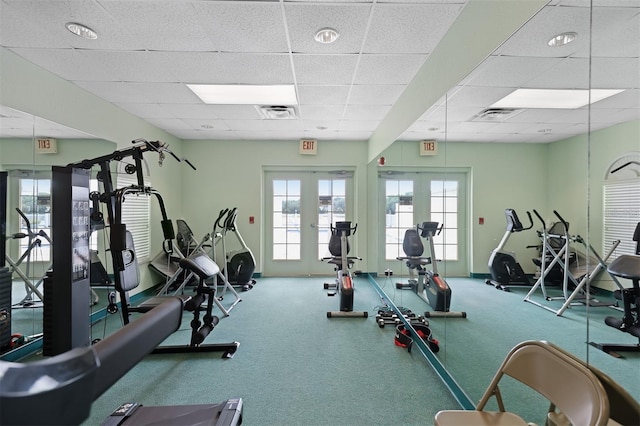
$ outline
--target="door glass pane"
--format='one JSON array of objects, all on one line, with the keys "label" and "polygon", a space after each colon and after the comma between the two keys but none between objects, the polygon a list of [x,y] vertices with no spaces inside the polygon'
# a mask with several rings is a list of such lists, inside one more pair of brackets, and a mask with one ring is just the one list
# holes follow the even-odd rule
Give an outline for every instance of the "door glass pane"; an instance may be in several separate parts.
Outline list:
[{"label": "door glass pane", "polygon": [[317,220],[318,244],[317,253],[319,259],[330,256],[328,246],[331,233],[330,226],[338,221],[344,221],[346,216],[346,179],[320,179],[318,182],[318,216]]},{"label": "door glass pane", "polygon": [[406,230],[414,226],[413,211],[413,181],[409,180],[386,180],[385,227],[385,260],[394,260],[400,256],[404,256],[404,252],[402,248],[402,244]]},{"label": "door glass pane", "polygon": [[430,201],[431,215],[431,220],[436,221],[443,225],[442,233],[433,237],[436,258],[444,260],[458,260],[458,181],[454,181],[432,180],[430,185],[431,195]]},{"label": "door glass pane", "polygon": [[50,245],[51,229],[51,179],[20,179],[20,209],[28,221],[28,223],[21,216],[20,223],[20,230],[29,237],[20,239],[20,253],[27,251],[31,245],[33,249],[30,258],[31,261],[40,261],[47,262],[51,260],[51,249]]},{"label": "door glass pane", "polygon": [[301,192],[300,180],[273,180],[273,232],[272,236],[273,246],[273,260],[300,260],[300,218],[301,210],[300,198]]}]

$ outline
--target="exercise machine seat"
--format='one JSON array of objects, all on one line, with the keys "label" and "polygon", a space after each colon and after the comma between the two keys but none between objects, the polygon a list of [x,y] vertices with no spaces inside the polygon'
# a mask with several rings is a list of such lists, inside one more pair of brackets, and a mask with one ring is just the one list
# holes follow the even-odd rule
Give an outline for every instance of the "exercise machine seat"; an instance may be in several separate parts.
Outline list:
[{"label": "exercise machine seat", "polygon": [[189,257],[180,259],[179,264],[181,267],[195,273],[201,280],[207,280],[216,276],[220,271],[219,266],[207,255],[203,253],[192,255]]},{"label": "exercise machine seat", "polygon": [[612,262],[608,267],[609,272],[614,275],[619,277],[628,279],[632,280],[636,280],[640,279],[640,255],[621,255]]}]

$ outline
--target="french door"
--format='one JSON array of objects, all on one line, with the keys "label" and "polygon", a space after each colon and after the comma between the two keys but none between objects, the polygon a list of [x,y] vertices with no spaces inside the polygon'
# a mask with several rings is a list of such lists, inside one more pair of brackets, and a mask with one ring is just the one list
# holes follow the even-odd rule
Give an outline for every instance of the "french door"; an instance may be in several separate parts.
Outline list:
[{"label": "french door", "polygon": [[397,270],[402,267],[397,258],[405,255],[402,245],[405,231],[425,222],[438,222],[442,229],[433,237],[435,252],[431,255],[428,241],[423,239],[424,250],[423,257],[433,256],[440,261],[437,266],[439,273],[451,276],[468,276],[467,244],[467,208],[466,173],[410,172],[387,173],[379,175],[380,182],[379,189],[380,208],[385,219],[380,225],[382,248],[379,257],[379,270]]},{"label": "french door", "polygon": [[265,236],[265,252],[263,273],[267,276],[293,276],[326,275],[332,273],[332,266],[321,259],[330,256],[328,246],[332,225],[339,221],[353,220],[353,181],[351,172],[310,171],[282,172],[269,171],[265,173]]}]

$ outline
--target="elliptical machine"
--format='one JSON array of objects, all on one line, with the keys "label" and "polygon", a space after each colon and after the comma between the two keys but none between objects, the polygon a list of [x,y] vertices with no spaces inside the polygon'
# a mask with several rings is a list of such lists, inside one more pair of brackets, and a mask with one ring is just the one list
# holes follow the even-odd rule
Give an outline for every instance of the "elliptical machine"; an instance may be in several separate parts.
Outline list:
[{"label": "elliptical machine", "polygon": [[338,317],[368,317],[368,311],[353,311],[354,291],[354,286],[351,275],[350,269],[353,265],[355,260],[362,260],[358,257],[348,255],[350,249],[347,237],[356,233],[357,224],[351,228],[351,222],[347,221],[341,222],[337,222],[335,227],[331,226],[331,235],[329,243],[329,250],[331,257],[322,258],[322,260],[335,265],[336,277],[335,283],[324,283],[324,289],[329,290],[333,289],[334,291],[328,293],[328,296],[340,295],[340,311],[327,311],[327,318]]},{"label": "elliptical machine", "polygon": [[[396,258],[406,263],[409,273],[408,283],[396,283],[396,289],[413,289],[417,295],[432,307],[433,311],[424,312],[424,317],[451,317],[466,318],[466,312],[450,312],[451,290],[446,281],[438,274],[433,237],[442,231],[443,226],[436,222],[423,222],[422,225],[418,224],[413,228],[406,230],[403,242],[403,249],[406,256]],[[429,241],[430,257],[422,257],[424,248],[421,237]],[[432,270],[426,270],[424,266],[432,264]]]},{"label": "elliptical machine", "polygon": [[[236,287],[240,287],[244,291],[251,290],[256,283],[256,280],[252,278],[256,265],[255,257],[240,234],[238,230],[236,222],[237,218],[237,208],[221,210],[217,219],[214,224],[213,235],[214,243],[212,249],[212,255],[215,261],[215,247],[220,240],[221,244],[221,248],[222,252],[225,257],[224,268],[224,274],[231,285]],[[233,233],[240,244],[240,248],[232,251],[228,251],[226,237],[229,232]]]},{"label": "elliptical machine", "polygon": [[519,232],[533,228],[533,220],[530,212],[526,211],[530,225],[526,227],[523,226],[514,209],[506,209],[505,214],[507,225],[505,233],[498,246],[493,250],[489,259],[488,266],[492,278],[485,280],[486,284],[493,285],[498,289],[506,291],[512,286],[522,286],[531,287],[531,283],[520,265],[517,261],[513,252],[507,252],[503,250],[512,233]]}]

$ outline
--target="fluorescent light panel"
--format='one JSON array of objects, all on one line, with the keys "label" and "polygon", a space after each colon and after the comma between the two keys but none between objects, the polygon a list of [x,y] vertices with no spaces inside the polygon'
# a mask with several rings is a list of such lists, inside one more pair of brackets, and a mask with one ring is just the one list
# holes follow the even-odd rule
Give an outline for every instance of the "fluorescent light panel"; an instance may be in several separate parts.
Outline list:
[{"label": "fluorescent light panel", "polygon": [[280,105],[297,105],[298,103],[294,85],[221,85],[199,84],[186,84],[202,101],[208,104],[237,104]]},{"label": "fluorescent light panel", "polygon": [[596,102],[622,92],[624,90],[591,89],[591,99],[589,99],[589,90],[583,90],[543,89],[518,89],[513,92],[492,105],[493,108],[537,108],[560,109],[576,109],[584,106],[588,104]]}]

